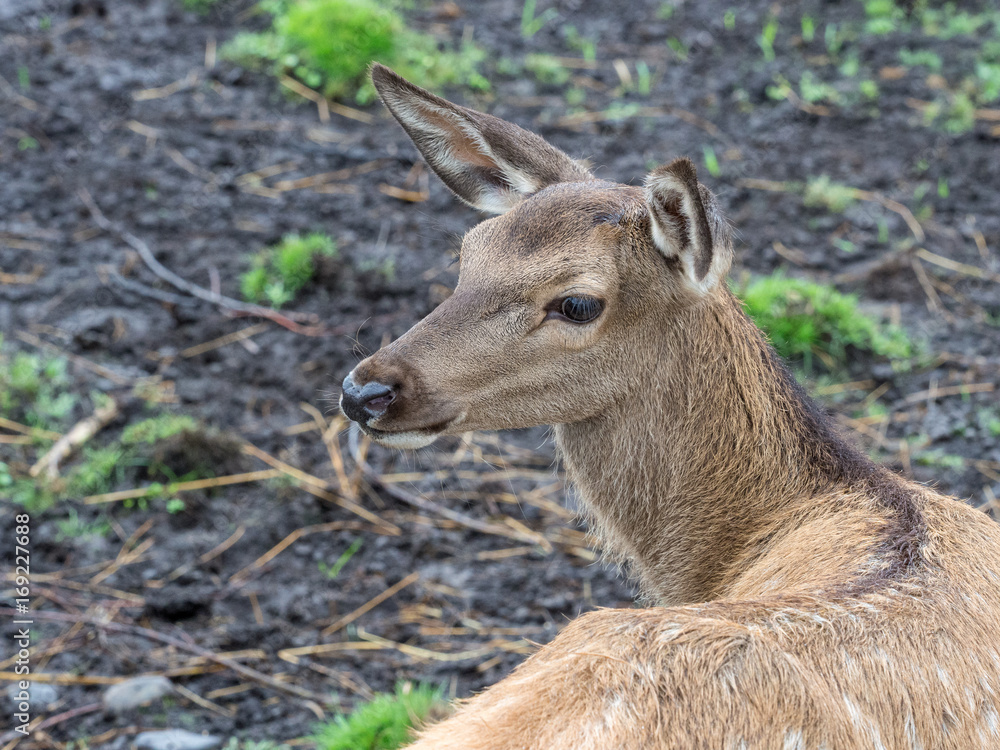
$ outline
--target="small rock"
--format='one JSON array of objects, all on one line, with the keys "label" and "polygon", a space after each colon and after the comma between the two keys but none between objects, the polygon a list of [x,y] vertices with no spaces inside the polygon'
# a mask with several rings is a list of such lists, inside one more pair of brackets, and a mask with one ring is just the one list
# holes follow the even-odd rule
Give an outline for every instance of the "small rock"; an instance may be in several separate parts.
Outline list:
[{"label": "small rock", "polygon": [[103,703],[106,708],[117,713],[121,713],[155,701],[172,692],[173,687],[170,680],[162,676],[140,676],[116,684],[106,689],[103,695]]},{"label": "small rock", "polygon": [[[26,691],[22,691],[16,682],[8,686],[5,693],[11,702],[16,703],[27,700],[31,704],[33,708],[46,708],[54,704],[58,697],[58,693],[55,687],[42,683],[31,683],[29,687]],[[27,697],[23,694],[26,693]]]},{"label": "small rock", "polygon": [[223,738],[210,735],[197,734],[183,729],[169,729],[165,730],[143,732],[136,736],[133,745],[138,750],[208,750],[222,744]]}]

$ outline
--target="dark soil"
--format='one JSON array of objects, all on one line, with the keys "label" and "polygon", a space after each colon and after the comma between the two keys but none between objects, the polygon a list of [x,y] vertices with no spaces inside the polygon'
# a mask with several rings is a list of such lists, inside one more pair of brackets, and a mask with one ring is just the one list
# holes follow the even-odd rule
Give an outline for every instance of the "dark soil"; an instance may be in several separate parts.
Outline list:
[{"label": "dark soil", "polygon": [[[400,128],[376,105],[366,123],[335,114],[323,124],[313,103],[291,98],[273,79],[220,61],[206,69],[206,51],[247,25],[249,2],[224,2],[207,17],[184,11],[179,0],[6,0],[0,14],[0,271],[0,323],[6,351],[37,350],[41,340],[81,358],[71,365],[74,393],[106,392],[125,402],[135,383],[156,384],[169,409],[194,416],[216,432],[163,448],[175,465],[190,454],[211,455],[217,476],[268,467],[224,440],[247,441],[284,462],[339,487],[329,455],[307,407],[333,417],[339,382],[363,353],[408,330],[455,281],[451,260],[462,234],[480,218],[431,178],[427,200],[409,204],[383,192],[382,185],[419,190],[424,177],[405,183],[419,158]],[[124,747],[139,727],[183,727],[220,735],[285,740],[307,736],[316,720],[405,678],[430,681],[461,697],[501,679],[531,650],[582,611],[598,606],[631,606],[634,591],[585,547],[581,527],[572,521],[545,429],[448,441],[412,455],[372,449],[368,460],[382,474],[413,472],[392,485],[505,531],[487,534],[402,502],[377,483],[358,482],[358,502],[383,521],[381,526],[286,482],[266,481],[184,493],[185,510],[171,514],[160,499],[143,509],[69,499],[31,518],[32,598],[39,610],[65,619],[36,621],[34,672],[66,677],[51,715],[100,701],[101,679],[162,672],[217,707],[178,696],[133,714],[85,713],[35,735],[39,744],[91,737],[90,746]],[[859,38],[860,60],[882,91],[874,104],[845,103],[822,112],[767,97],[776,73],[792,80],[825,49],[793,35],[806,12],[823,24],[861,24],[864,8],[856,2],[782,4],[775,60],[766,63],[756,40],[766,19],[765,3],[737,7],[732,31],[722,21],[730,0],[680,4],[668,20],[657,2],[608,4],[587,0],[540,3],[560,14],[528,40],[520,32],[521,1],[420,5],[412,24],[456,41],[467,33],[489,51],[490,95],[445,94],[533,129],[570,154],[591,159],[600,177],[637,184],[652,166],[684,154],[702,164],[706,146],[719,158],[718,176],[701,171],[738,230],[739,272],[768,273],[782,266],[858,294],[868,310],[901,322],[926,353],[905,373],[882,361],[858,361],[817,388],[861,442],[894,467],[979,506],[1000,495],[1000,441],[989,424],[1000,415],[992,388],[1000,382],[1000,267],[1000,134],[990,119],[957,136],[929,126],[908,100],[934,98],[922,69],[893,77],[900,41]],[[155,291],[184,295],[160,281],[116,233],[100,230],[79,193],[86,190],[107,217],[148,244],[161,263],[196,284],[236,297],[249,255],[290,232],[324,231],[336,238],[341,254],[290,307],[314,315],[334,333],[308,337],[271,323],[249,340],[186,357],[185,349],[257,324],[191,298],[163,302]],[[572,115],[562,87],[496,71],[497,60],[543,51],[578,58],[565,39],[567,24],[597,41],[597,66],[572,70],[588,114],[631,105],[652,108],[622,119]],[[801,181],[819,175],[899,201],[919,216],[925,239],[918,243],[899,214],[873,202],[859,202],[840,215],[804,206],[800,197],[744,180]],[[326,707],[197,660],[187,649],[94,625],[102,620],[140,626],[216,653],[255,650],[235,660],[333,701]],[[370,643],[373,636],[443,654],[474,653],[451,660],[391,646],[332,650],[289,663],[278,651],[323,643]],[[329,637],[320,631],[414,571],[420,579]],[[274,189],[279,181],[353,168],[335,192]],[[916,40],[941,54],[946,82],[969,44],[958,38]],[[109,535],[59,536],[58,522],[73,512],[85,523],[110,518]],[[619,58],[634,77],[639,59],[653,71],[650,94],[620,91]],[[93,442],[100,445],[147,408],[134,401]],[[981,278],[920,259],[917,248],[982,270]],[[30,463],[28,448],[0,444],[0,457],[16,470]],[[304,535],[247,575],[239,573],[299,528]],[[6,549],[12,549],[14,506],[0,507]],[[254,185],[240,177],[279,163],[287,169]],[[328,568],[359,537],[362,546],[335,577]],[[146,542],[148,546],[104,575],[113,559]],[[356,478],[346,435],[339,436],[349,478]],[[110,489],[129,489],[145,481],[134,472]],[[888,416],[864,413],[869,393]],[[669,37],[686,50],[684,60],[665,43]]]}]

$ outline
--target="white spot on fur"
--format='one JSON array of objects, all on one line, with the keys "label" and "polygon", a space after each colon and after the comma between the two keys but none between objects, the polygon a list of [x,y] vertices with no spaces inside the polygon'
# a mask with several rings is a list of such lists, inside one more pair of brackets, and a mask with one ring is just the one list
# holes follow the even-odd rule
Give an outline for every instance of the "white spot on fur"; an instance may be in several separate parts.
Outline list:
[{"label": "white spot on fur", "polygon": [[793,730],[789,730],[786,732],[783,744],[783,750],[805,750],[805,746],[801,731],[797,729]]},{"label": "white spot on fur", "polygon": [[992,707],[988,706],[983,709],[983,717],[985,721],[987,729],[993,737],[1000,736],[1000,716],[996,710]]},{"label": "white spot on fur", "polygon": [[951,680],[949,675],[947,671],[941,666],[937,666],[937,672],[939,679],[943,685],[946,689],[951,687]]},{"label": "white spot on fur", "polygon": [[844,698],[845,704],[848,712],[854,725],[861,729],[862,726],[863,718],[858,708],[849,697],[845,695]]},{"label": "white spot on fur", "polygon": [[904,723],[904,730],[911,746],[912,750],[923,750],[923,746],[916,733],[916,729],[912,713],[907,713]]},{"label": "white spot on fur", "polygon": [[857,728],[868,733],[871,740],[873,750],[887,750],[881,739],[879,728],[864,716],[859,708],[848,696],[844,695],[845,704],[852,721]]}]

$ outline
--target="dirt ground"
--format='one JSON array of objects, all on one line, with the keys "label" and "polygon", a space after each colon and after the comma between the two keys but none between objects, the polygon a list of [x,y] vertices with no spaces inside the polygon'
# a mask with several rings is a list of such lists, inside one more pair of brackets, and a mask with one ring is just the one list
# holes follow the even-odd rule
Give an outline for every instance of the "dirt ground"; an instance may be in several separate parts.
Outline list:
[{"label": "dirt ground", "polygon": [[[70,357],[73,393],[105,392],[120,402],[122,413],[91,440],[98,446],[151,408],[132,394],[138,384],[168,411],[192,415],[214,431],[203,445],[177,447],[213,457],[217,476],[274,470],[257,481],[183,493],[184,509],[170,513],[161,499],[142,507],[70,497],[30,520],[36,679],[54,679],[59,700],[36,718],[57,718],[20,745],[57,746],[86,738],[90,747],[125,747],[142,728],[180,727],[230,737],[291,741],[308,736],[315,722],[403,679],[428,680],[461,697],[496,681],[583,610],[633,604],[633,589],[590,548],[544,430],[466,436],[412,454],[369,449],[365,473],[355,459],[367,448],[332,430],[340,381],[358,359],[426,314],[456,281],[451,259],[463,233],[479,219],[422,168],[413,146],[380,106],[328,112],[267,77],[216,59],[216,46],[256,23],[248,2],[224,2],[207,16],[184,11],[179,0],[7,0],[0,8],[0,318],[5,351],[59,352]],[[531,128],[571,155],[589,158],[600,177],[636,184],[652,166],[690,154],[738,230],[738,275],[784,269],[860,295],[866,309],[901,323],[924,351],[908,371],[863,358],[813,388],[865,446],[898,469],[988,510],[1000,490],[1000,440],[994,432],[1000,371],[1000,111],[981,107],[970,130],[952,134],[925,119],[926,102],[947,94],[925,68],[899,66],[902,44],[935,49],[944,63],[939,79],[956,86],[973,42],[919,33],[854,39],[861,71],[878,84],[878,99],[824,104],[767,92],[807,68],[836,79],[820,29],[863,24],[860,3],[621,2],[613,14],[597,0],[540,1],[538,11],[555,10],[537,33],[525,39],[518,0],[419,5],[407,15],[414,26],[451,40],[470,37],[488,51],[489,93],[445,92],[454,99]],[[236,298],[249,255],[291,232],[324,231],[336,239],[340,254],[288,309],[310,315],[295,331],[272,320],[236,316],[162,282],[117,229],[101,228],[101,215],[148,247],[162,264],[192,283]],[[116,715],[100,707],[101,691],[116,680],[146,673],[169,675],[180,691],[150,707]],[[809,206],[787,184],[824,176],[866,192],[842,213]],[[569,58],[569,82],[543,82],[509,65],[539,51]],[[0,457],[15,469],[29,462],[29,447],[0,443]],[[772,12],[780,23],[771,61],[758,40]],[[5,550],[12,549],[15,507],[5,500],[0,510]],[[60,533],[69,516],[84,526],[107,520],[108,534]],[[596,43],[596,63],[583,58],[569,27]],[[808,42],[799,31],[803,14],[816,20],[816,40]],[[140,474],[126,472],[111,491],[142,485]],[[352,544],[358,550],[338,572],[330,567]],[[2,607],[14,601],[6,566]],[[83,397],[69,424],[89,415]],[[392,586],[395,593],[356,614]]]}]

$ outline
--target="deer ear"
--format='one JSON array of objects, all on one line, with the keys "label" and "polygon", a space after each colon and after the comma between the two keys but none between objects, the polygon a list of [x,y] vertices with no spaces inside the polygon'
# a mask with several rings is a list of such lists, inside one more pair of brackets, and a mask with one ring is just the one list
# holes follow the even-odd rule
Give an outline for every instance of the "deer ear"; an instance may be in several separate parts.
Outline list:
[{"label": "deer ear", "polygon": [[383,102],[408,134],[433,170],[458,197],[475,208],[492,213],[504,213],[531,195],[552,183],[585,181],[593,178],[585,168],[538,136],[503,120],[453,104],[410,83],[385,66],[375,63],[371,69],[372,80]]},{"label": "deer ear", "polygon": [[717,211],[714,198],[706,188],[698,183],[695,165],[688,158],[679,158],[647,175],[645,183],[646,199],[650,214],[652,238],[657,248],[665,257],[679,260],[688,281],[698,292],[706,292],[717,284],[727,271],[731,260],[731,245],[729,227]]}]

